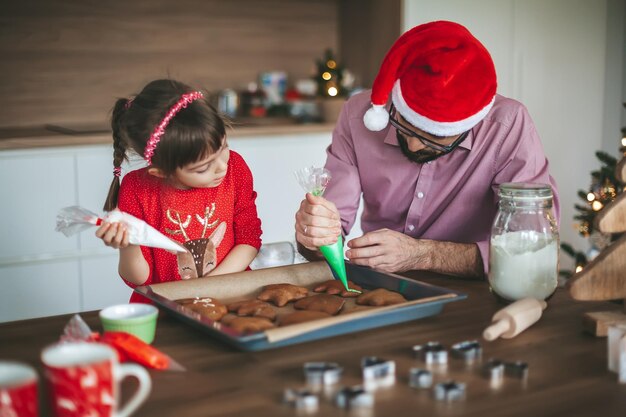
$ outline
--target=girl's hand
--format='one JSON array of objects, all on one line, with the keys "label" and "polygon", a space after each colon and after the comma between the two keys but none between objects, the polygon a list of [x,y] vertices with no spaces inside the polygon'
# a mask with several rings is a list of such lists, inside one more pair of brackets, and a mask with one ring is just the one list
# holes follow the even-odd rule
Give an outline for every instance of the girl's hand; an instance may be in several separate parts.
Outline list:
[{"label": "girl's hand", "polygon": [[125,224],[117,222],[113,223],[103,222],[103,224],[97,229],[95,234],[98,238],[102,239],[105,245],[117,249],[129,247],[129,241],[128,232]]}]

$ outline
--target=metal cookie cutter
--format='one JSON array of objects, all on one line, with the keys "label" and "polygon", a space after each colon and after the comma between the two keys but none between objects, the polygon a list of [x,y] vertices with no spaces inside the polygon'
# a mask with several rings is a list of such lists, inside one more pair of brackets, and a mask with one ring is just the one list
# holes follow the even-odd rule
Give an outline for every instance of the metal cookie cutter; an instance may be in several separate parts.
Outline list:
[{"label": "metal cookie cutter", "polygon": [[369,390],[392,385],[395,383],[395,361],[383,359],[371,356],[373,357],[363,357],[361,363],[363,380],[365,388]]},{"label": "metal cookie cutter", "polygon": [[309,385],[317,386],[322,385],[329,385],[336,384],[339,380],[344,369],[336,363],[326,362],[306,362],[303,366],[306,382]]},{"label": "metal cookie cutter", "polygon": [[360,386],[354,386],[352,387],[345,387],[340,390],[335,398],[335,402],[337,406],[345,409],[358,408],[372,407],[374,403],[374,398],[372,394]]},{"label": "metal cookie cutter", "polygon": [[483,373],[489,380],[490,378],[492,388],[497,388],[502,382],[504,374],[505,368],[504,362],[497,359],[490,359],[483,367]]},{"label": "metal cookie cutter", "polygon": [[436,399],[440,401],[454,401],[462,399],[465,397],[466,388],[466,384],[453,381],[446,381],[448,382],[439,383],[435,385],[433,392]]},{"label": "metal cookie cutter", "polygon": [[433,381],[433,377],[432,373],[428,370],[417,368],[410,368],[409,373],[409,386],[413,388],[431,388]]},{"label": "metal cookie cutter", "polygon": [[453,345],[451,349],[453,356],[459,358],[464,359],[465,362],[472,362],[481,359],[482,355],[482,348],[479,342],[475,340],[471,341],[464,341]]},{"label": "metal cookie cutter", "polygon": [[284,390],[283,402],[293,405],[296,409],[316,410],[319,405],[319,399],[317,395],[313,393],[306,389],[293,389],[289,388]]},{"label": "metal cookie cutter", "polygon": [[448,357],[448,353],[441,343],[437,342],[428,342],[423,345],[416,345],[412,347],[415,357],[422,360],[427,364],[447,364]]},{"label": "metal cookie cutter", "polygon": [[528,377],[528,364],[524,362],[518,361],[514,362],[508,362],[504,363],[504,371],[505,375],[517,378],[524,380]]}]

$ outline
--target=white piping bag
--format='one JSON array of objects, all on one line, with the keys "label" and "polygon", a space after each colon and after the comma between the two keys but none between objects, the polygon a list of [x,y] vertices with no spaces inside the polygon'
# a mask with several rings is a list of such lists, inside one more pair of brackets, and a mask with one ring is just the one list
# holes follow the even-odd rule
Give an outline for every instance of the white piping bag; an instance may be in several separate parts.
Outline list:
[{"label": "white piping bag", "polygon": [[61,209],[57,215],[57,221],[55,230],[61,232],[68,237],[87,229],[96,226],[100,226],[104,221],[113,223],[117,222],[125,224],[128,231],[129,243],[136,245],[158,248],[176,252],[188,252],[185,247],[167,237],[144,221],[137,218],[125,212],[115,209],[104,216],[100,218],[97,214],[78,206],[69,206]]}]

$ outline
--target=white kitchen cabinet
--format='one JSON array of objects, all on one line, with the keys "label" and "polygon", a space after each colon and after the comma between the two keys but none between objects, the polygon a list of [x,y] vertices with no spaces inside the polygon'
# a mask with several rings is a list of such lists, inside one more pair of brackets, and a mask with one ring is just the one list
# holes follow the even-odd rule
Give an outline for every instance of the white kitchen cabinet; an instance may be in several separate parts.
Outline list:
[{"label": "white kitchen cabinet", "polygon": [[241,154],[248,164],[253,174],[255,188],[257,192],[257,210],[262,221],[263,237],[263,242],[290,241],[294,240],[294,232],[295,214],[305,193],[295,178],[294,173],[297,169],[309,166],[323,166],[326,158],[325,149],[330,144],[331,134],[302,135],[294,137],[267,137],[230,139],[230,148]]},{"label": "white kitchen cabinet", "polygon": [[81,279],[81,310],[87,311],[101,309],[107,306],[127,303],[133,290],[120,279],[118,272],[118,256],[117,251],[111,249],[110,254],[80,259],[79,264],[79,268]]},{"label": "white kitchen cabinet", "polygon": [[[113,177],[113,160],[112,147],[104,145],[100,145],[76,150],[76,165],[77,169],[76,184],[78,197],[77,204],[83,207],[98,213],[102,213],[102,209]],[[94,233],[86,232],[80,234],[81,249],[86,250],[101,250],[104,246],[101,240],[96,238]]]},{"label": "white kitchen cabinet", "polygon": [[64,236],[54,232],[56,211],[62,206],[75,204],[77,200],[75,182],[75,172],[74,157],[71,152],[4,152],[0,153],[0,195],[3,201],[0,205],[0,258],[15,258],[23,256],[38,257],[53,253],[72,251],[78,249],[78,239],[68,239]]},{"label": "white kitchen cabinet", "polygon": [[78,265],[75,259],[53,261],[0,267],[0,322],[76,312],[81,310],[80,294],[81,288],[81,282]]}]

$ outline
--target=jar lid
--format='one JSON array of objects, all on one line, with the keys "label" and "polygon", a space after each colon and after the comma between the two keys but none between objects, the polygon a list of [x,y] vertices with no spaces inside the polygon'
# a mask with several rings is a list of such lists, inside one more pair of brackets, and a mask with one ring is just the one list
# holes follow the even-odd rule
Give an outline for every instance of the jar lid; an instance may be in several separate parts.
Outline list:
[{"label": "jar lid", "polygon": [[504,183],[500,185],[499,194],[500,198],[525,199],[551,199],[553,196],[552,188],[548,184],[534,183]]}]

